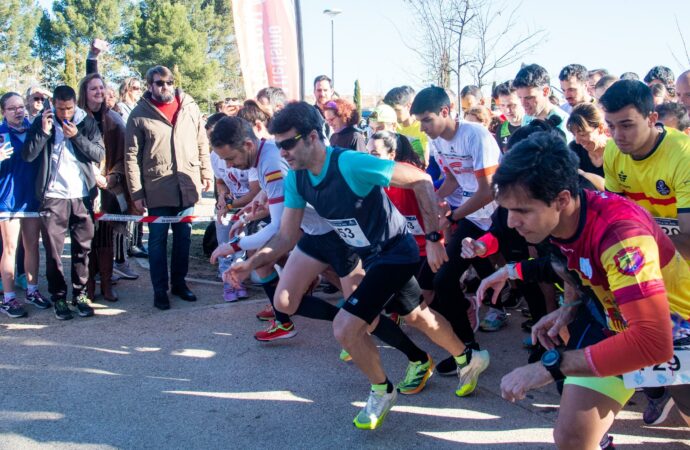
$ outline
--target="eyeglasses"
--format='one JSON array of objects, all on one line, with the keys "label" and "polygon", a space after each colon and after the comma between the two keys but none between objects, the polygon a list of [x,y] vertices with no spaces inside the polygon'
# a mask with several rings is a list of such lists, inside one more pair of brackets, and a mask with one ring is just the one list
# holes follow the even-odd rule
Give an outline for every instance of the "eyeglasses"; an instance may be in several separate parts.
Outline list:
[{"label": "eyeglasses", "polygon": [[154,80],[154,84],[159,87],[163,87],[165,85],[169,86],[173,86],[174,85],[174,81],[170,80],[156,80],[155,82]]},{"label": "eyeglasses", "polygon": [[40,102],[44,101],[44,97],[39,96],[35,96],[33,97],[32,97],[34,102],[35,102],[42,101]]},{"label": "eyeglasses", "polygon": [[20,105],[21,106],[13,107],[9,107],[4,110],[11,113],[19,112],[17,111],[22,111],[26,108],[25,107]]},{"label": "eyeglasses", "polygon": [[297,144],[299,140],[303,137],[301,134],[297,134],[297,135],[291,138],[285,139],[281,141],[276,141],[275,143],[278,148],[283,150],[288,151],[294,148]]}]

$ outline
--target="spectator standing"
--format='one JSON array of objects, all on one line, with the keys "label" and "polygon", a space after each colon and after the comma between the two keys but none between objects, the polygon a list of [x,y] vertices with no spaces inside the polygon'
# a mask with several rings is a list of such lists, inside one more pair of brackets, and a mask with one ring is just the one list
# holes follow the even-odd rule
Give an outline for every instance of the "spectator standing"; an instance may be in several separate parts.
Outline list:
[{"label": "spectator standing", "polygon": [[[120,115],[107,106],[107,89],[101,76],[97,72],[86,76],[80,83],[78,101],[79,107],[96,120],[104,142],[105,158],[100,162],[96,176],[96,183],[99,190],[99,195],[96,209],[102,212],[114,214],[127,213],[128,198],[124,175],[125,125]],[[114,246],[114,228],[124,228],[125,224],[101,221],[95,224],[95,233],[89,260],[89,281],[87,285],[87,294],[92,300],[95,295],[95,275],[100,272],[101,284],[101,291],[105,300],[113,302],[119,299],[112,286]],[[118,200],[118,195],[122,200],[122,205]]]},{"label": "spectator standing", "polygon": [[[137,212],[142,213],[148,208],[149,215],[160,216],[184,216],[192,214],[194,205],[200,198],[199,188],[207,191],[211,189],[213,176],[210,164],[208,144],[201,113],[198,106],[192,97],[175,88],[173,74],[166,66],[154,66],[146,73],[147,91],[129,116],[127,128],[125,167],[127,182]],[[168,287],[167,238],[170,224],[153,224],[149,225],[149,249],[150,273],[154,291],[154,306],[162,310],[169,309]],[[186,301],[196,301],[196,297],[188,288],[184,280],[188,271],[191,230],[191,223],[172,223],[173,237],[171,264],[171,293]]]},{"label": "spectator standing", "polygon": [[690,70],[684,72],[680,75],[676,81],[675,87],[676,93],[676,97],[678,102],[683,104],[686,108],[690,108]]},{"label": "spectator standing", "polygon": [[566,103],[559,106],[567,113],[570,114],[575,106],[582,103],[589,103],[593,102],[593,97],[588,93],[587,84],[587,78],[588,72],[585,66],[578,64],[571,64],[564,67],[559,74],[559,79],[561,88],[566,99]]},{"label": "spectator standing", "polygon": [[326,121],[333,131],[330,140],[331,146],[344,148],[364,152],[366,152],[366,147],[365,138],[362,132],[354,126],[359,123],[359,115],[354,104],[344,99],[335,99],[326,103],[323,111]]},{"label": "spectator standing", "polygon": [[118,111],[121,115],[125,123],[127,122],[129,115],[141,97],[142,91],[141,81],[137,78],[133,77],[127,77],[121,82],[119,89],[120,101],[117,103]]},{"label": "spectator standing", "polygon": [[499,109],[506,118],[497,129],[495,135],[496,140],[502,152],[506,151],[509,139],[522,125],[523,118],[525,113],[512,81],[509,80],[496,86],[493,93],[495,99]]},{"label": "spectator standing", "polygon": [[94,164],[99,164],[105,154],[102,138],[95,120],[76,105],[76,93],[70,86],[59,86],[53,91],[54,108],[43,111],[41,118],[33,121],[22,151],[22,156],[27,162],[40,161],[35,187],[36,198],[40,201],[41,220],[46,248],[46,271],[49,289],[57,318],[61,320],[72,319],[72,314],[66,300],[67,290],[61,258],[64,245],[65,233],[69,232],[71,243],[71,273],[73,297],[72,305],[76,306],[78,314],[83,317],[93,316],[94,312],[85,290],[88,277],[88,258],[94,233],[93,212],[92,206],[96,193],[96,184]]},{"label": "spectator standing", "polygon": [[52,97],[51,93],[45,88],[38,86],[33,86],[27,89],[25,102],[26,102],[27,119],[31,122],[40,114],[43,109],[45,100]]},{"label": "spectator standing", "polygon": [[258,103],[269,112],[271,116],[282,109],[287,102],[287,98],[284,91],[280,88],[274,87],[267,87],[260,90],[257,94],[256,98]]},{"label": "spectator standing", "polygon": [[[320,75],[315,78],[313,83],[314,89],[315,105],[314,105],[324,118],[324,108],[327,102],[333,98],[334,92],[332,81],[327,75]],[[324,120],[324,131],[326,138],[329,138],[333,131],[328,124]]]},{"label": "spectator standing", "polygon": [[566,126],[566,122],[568,118],[568,114],[560,108],[550,102],[549,97],[551,93],[550,80],[548,72],[542,67],[536,64],[532,64],[522,68],[517,74],[513,82],[523,106],[526,114],[523,120],[523,126],[529,124],[533,119],[538,118],[544,120],[548,120],[555,126],[565,133],[569,140],[572,138],[567,131]]},{"label": "spectator standing", "polygon": [[415,90],[408,86],[402,86],[391,89],[384,98],[384,103],[394,109],[395,114],[397,118],[397,127],[396,132],[407,137],[416,153],[424,163],[425,167],[430,164],[429,140],[426,134],[422,132],[421,125],[414,115],[411,114],[410,110],[415,94]]},{"label": "spectator standing", "polygon": [[[24,162],[21,157],[21,152],[30,124],[27,117],[23,99],[18,93],[10,92],[0,97],[0,110],[4,118],[0,126],[0,212],[37,212],[39,204],[33,193],[32,184],[38,172],[38,164]],[[39,218],[2,218],[0,222],[0,230],[2,234],[2,278],[4,289],[4,296],[0,311],[13,318],[23,317],[27,314],[22,305],[18,302],[14,291],[15,281],[15,266],[17,243],[21,233],[25,250],[23,257],[28,276],[27,280],[26,301],[41,309],[45,309],[51,306],[50,302],[42,296],[38,290],[38,264],[39,252],[38,247],[40,224]]]}]

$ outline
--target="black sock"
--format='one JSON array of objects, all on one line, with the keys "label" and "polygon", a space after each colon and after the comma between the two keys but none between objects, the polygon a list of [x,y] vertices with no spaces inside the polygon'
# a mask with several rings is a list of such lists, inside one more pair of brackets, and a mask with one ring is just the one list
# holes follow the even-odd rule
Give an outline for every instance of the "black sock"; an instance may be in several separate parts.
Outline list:
[{"label": "black sock", "polygon": [[643,388],[644,392],[648,397],[652,399],[656,399],[660,398],[664,395],[666,388],[664,387],[655,387],[651,388]]},{"label": "black sock", "polygon": [[320,298],[310,295],[306,295],[302,297],[300,305],[295,314],[305,317],[320,320],[333,321],[339,310],[339,308]]},{"label": "black sock", "polygon": [[273,301],[275,293],[279,278],[278,277],[268,282],[262,284],[262,288],[263,288],[273,308],[275,316],[277,322],[281,323],[287,323],[291,322],[290,317],[286,314],[276,310],[275,306],[273,305],[274,301]]},{"label": "black sock", "polygon": [[384,382],[377,385],[381,385],[385,384],[386,386],[386,392],[390,394],[391,393],[393,392],[394,387],[393,385],[387,377]]},{"label": "black sock", "polygon": [[397,349],[406,355],[409,361],[420,361],[424,363],[428,360],[427,354],[413,343],[406,334],[390,318],[380,315],[378,324],[372,333],[375,336],[385,343]]},{"label": "black sock", "polygon": [[467,348],[471,348],[473,350],[477,350],[477,351],[481,350],[480,346],[479,345],[476,341],[472,341],[468,342],[465,342],[464,344]]}]

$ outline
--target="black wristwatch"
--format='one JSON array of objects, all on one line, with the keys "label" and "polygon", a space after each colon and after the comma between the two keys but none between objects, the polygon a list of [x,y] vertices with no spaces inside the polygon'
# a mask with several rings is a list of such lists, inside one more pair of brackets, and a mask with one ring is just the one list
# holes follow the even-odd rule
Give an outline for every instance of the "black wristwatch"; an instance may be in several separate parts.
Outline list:
[{"label": "black wristwatch", "polygon": [[432,232],[425,234],[425,239],[431,242],[438,242],[441,238],[442,237],[440,233],[435,231],[433,232]]},{"label": "black wristwatch", "polygon": [[547,369],[556,382],[564,380],[566,377],[560,369],[560,367],[563,357],[562,352],[558,349],[554,348],[545,352],[541,358],[541,362],[543,366]]}]

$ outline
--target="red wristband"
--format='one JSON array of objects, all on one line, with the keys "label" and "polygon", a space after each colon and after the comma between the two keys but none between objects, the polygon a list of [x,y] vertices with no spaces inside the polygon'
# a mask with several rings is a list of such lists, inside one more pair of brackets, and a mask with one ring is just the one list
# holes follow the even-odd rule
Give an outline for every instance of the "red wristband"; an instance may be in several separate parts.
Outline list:
[{"label": "red wristband", "polygon": [[230,243],[231,246],[235,252],[241,252],[242,250],[240,246],[239,245],[239,241],[234,241]]},{"label": "red wristband", "polygon": [[491,233],[487,233],[480,238],[476,241],[483,243],[486,247],[486,253],[481,258],[487,257],[499,251],[499,242],[497,238]]}]

